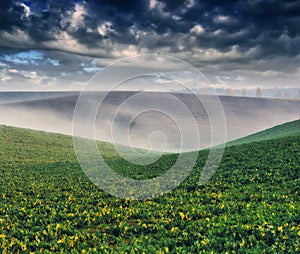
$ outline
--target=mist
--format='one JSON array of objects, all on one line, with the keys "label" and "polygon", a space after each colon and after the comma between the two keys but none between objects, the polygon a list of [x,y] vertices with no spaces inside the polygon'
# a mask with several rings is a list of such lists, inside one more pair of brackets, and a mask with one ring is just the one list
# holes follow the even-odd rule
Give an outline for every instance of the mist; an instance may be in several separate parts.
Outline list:
[{"label": "mist", "polygon": [[[209,95],[199,98],[191,94],[147,92],[142,93],[132,92],[111,92],[105,97],[103,93],[88,93],[83,107],[75,106],[80,94],[76,93],[68,94],[45,94],[41,97],[37,97],[29,93],[19,94],[17,100],[5,97],[2,92],[0,99],[0,124],[5,125],[70,135],[75,134],[85,138],[92,138],[117,144],[156,151],[174,152],[195,150],[205,148],[239,138],[271,127],[280,124],[300,118],[300,102],[274,99],[220,96],[220,102],[223,107],[224,116],[215,104],[215,98]],[[76,107],[76,118],[72,118]],[[98,102],[103,99],[101,106]]]}]

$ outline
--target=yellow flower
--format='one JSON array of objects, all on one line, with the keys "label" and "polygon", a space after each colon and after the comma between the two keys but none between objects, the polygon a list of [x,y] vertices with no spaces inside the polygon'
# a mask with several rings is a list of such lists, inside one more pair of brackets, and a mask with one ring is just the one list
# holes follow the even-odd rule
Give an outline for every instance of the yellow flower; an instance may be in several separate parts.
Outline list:
[{"label": "yellow flower", "polygon": [[282,228],[284,227],[280,226],[276,228],[278,229],[277,230],[280,232],[284,229]]},{"label": "yellow flower", "polygon": [[252,227],[250,225],[246,224],[245,224],[241,226],[243,227],[243,228],[248,230]]},{"label": "yellow flower", "polygon": [[165,247],[165,252],[168,253],[169,253],[169,248],[167,247]]},{"label": "yellow flower", "polygon": [[185,214],[181,212],[179,212],[179,214],[181,218],[182,221],[185,217]]},{"label": "yellow flower", "polygon": [[208,244],[209,240],[206,238],[202,240],[201,239],[201,244],[204,245]]},{"label": "yellow flower", "polygon": [[245,244],[245,240],[243,238],[242,241],[239,245],[241,246],[239,247],[243,247]]},{"label": "yellow flower", "polygon": [[178,231],[178,227],[172,227],[170,231],[173,232]]},{"label": "yellow flower", "polygon": [[299,230],[297,234],[298,236],[299,238],[300,236],[300,232]]},{"label": "yellow flower", "polygon": [[26,244],[24,244],[20,243],[20,245],[23,251],[26,251],[27,249],[27,248]]}]

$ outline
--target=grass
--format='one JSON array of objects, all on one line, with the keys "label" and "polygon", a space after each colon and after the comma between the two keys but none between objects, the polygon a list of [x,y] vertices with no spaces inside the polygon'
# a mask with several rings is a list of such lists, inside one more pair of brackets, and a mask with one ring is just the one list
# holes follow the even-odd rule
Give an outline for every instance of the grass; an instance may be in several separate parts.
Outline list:
[{"label": "grass", "polygon": [[[218,171],[205,186],[197,185],[197,180],[206,157],[207,151],[200,152],[197,165],[188,178],[175,190],[158,198],[142,201],[124,200],[109,195],[95,187],[86,177],[79,166],[73,149],[71,137],[43,132],[0,126],[0,253],[19,253],[23,252],[46,253],[216,253],[298,253],[300,244],[300,189],[300,134],[284,135],[265,141],[227,147]],[[104,157],[113,165],[114,169],[125,176],[140,179],[150,178],[161,174],[168,169],[169,164],[176,161],[177,155],[167,155],[158,162],[148,166],[134,167],[118,157],[110,144],[98,143],[104,152]]]},{"label": "grass", "polygon": [[300,120],[295,120],[297,121],[288,122],[260,132],[235,140],[228,143],[227,146],[244,144],[247,143],[256,142],[273,139],[291,136],[296,135],[300,135]]}]

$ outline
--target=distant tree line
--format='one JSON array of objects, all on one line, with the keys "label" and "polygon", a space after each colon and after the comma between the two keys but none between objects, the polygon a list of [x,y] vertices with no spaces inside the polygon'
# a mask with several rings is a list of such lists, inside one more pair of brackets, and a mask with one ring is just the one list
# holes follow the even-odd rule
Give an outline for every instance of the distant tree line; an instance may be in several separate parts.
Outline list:
[{"label": "distant tree line", "polygon": [[223,89],[223,93],[222,92],[220,93],[224,94],[228,96],[232,96],[253,97],[259,97],[257,98],[264,97],[271,97],[287,99],[299,99],[300,101],[300,90],[294,90],[296,89],[291,90],[285,89],[270,88],[264,89],[260,87],[258,87],[255,89],[256,90],[243,88],[244,89],[235,89],[231,88]]}]

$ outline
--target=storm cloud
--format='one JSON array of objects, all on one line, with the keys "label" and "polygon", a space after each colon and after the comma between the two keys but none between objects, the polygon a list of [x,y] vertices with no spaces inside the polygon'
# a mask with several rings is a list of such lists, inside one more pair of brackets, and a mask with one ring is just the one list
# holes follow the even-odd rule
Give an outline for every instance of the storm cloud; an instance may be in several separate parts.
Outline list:
[{"label": "storm cloud", "polygon": [[11,88],[25,89],[40,86],[50,89],[54,87],[62,89],[79,88],[81,83],[86,81],[97,71],[119,58],[148,53],[171,55],[187,61],[203,71],[213,84],[228,86],[265,86],[270,87],[299,86],[300,78],[300,1],[257,0],[249,1],[240,0],[234,1],[157,0],[111,1],[75,1],[67,0],[63,1],[43,0],[21,1],[3,0],[0,4],[0,72],[1,87],[6,89]]}]

